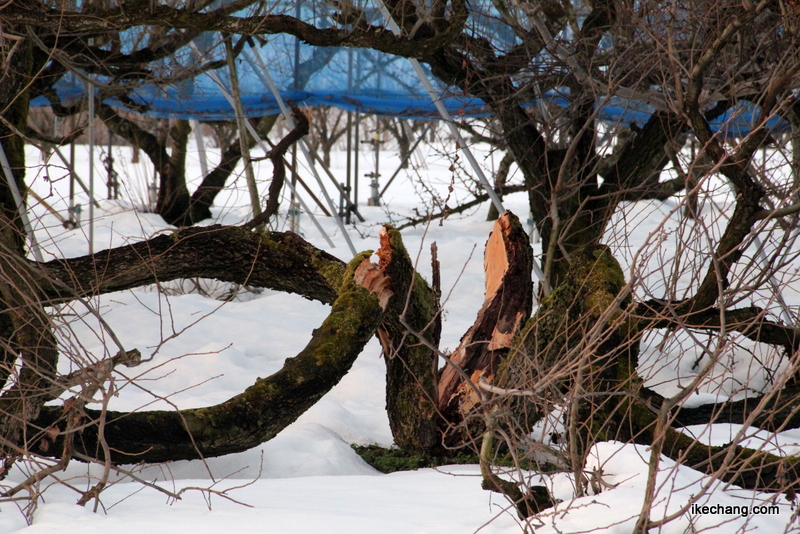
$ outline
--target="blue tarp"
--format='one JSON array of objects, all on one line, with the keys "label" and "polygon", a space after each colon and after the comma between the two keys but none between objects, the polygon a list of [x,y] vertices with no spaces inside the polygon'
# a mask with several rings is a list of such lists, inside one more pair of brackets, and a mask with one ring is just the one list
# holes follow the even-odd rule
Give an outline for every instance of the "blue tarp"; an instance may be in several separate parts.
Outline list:
[{"label": "blue tarp", "polygon": [[[279,113],[278,104],[268,88],[255,53],[259,56],[284,98],[290,99],[300,106],[331,106],[362,113],[416,119],[440,119],[433,103],[406,59],[370,50],[342,48],[315,48],[301,43],[291,35],[270,36],[263,46],[251,41],[237,60],[237,69],[245,114],[255,117]],[[203,73],[194,78],[171,84],[146,84],[133,89],[128,97],[146,108],[146,113],[153,116],[196,119],[202,121],[235,119],[233,108],[211,75]],[[152,66],[155,75],[169,76],[197,65],[202,61],[222,60],[225,56],[221,38],[218,34],[207,33],[194,40],[194,47],[184,47],[173,57]],[[472,0],[470,22],[473,31],[485,37],[501,50],[506,50],[517,43],[515,35],[500,20],[487,0]],[[608,122],[643,125],[652,112],[646,104],[616,98],[598,101],[600,118]],[[491,112],[481,100],[447,86],[428,74],[453,118],[487,116]],[[326,4],[312,0],[297,0],[300,5],[282,0],[272,6],[269,12],[291,14],[322,27],[333,25]],[[745,103],[729,111],[713,124],[715,130],[723,128],[728,137],[743,137],[758,118],[758,109]],[[66,75],[57,85],[58,94],[66,102],[86,98],[85,83],[75,75]],[[123,34],[124,46],[132,47],[146,29],[136,29]],[[564,93],[551,92],[546,97],[551,101],[565,107],[570,101]],[[777,133],[790,128],[785,121],[773,117],[769,126]],[[214,72],[229,91],[230,83],[227,67]],[[376,24],[384,23],[376,9],[366,9],[367,16]],[[31,105],[48,105],[41,97]],[[120,102],[110,99],[108,104],[122,106]]]}]

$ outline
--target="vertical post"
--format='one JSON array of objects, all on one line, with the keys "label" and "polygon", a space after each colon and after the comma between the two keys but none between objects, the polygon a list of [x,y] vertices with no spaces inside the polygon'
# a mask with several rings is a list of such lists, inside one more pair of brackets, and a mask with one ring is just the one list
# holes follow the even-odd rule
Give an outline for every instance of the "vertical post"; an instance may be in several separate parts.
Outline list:
[{"label": "vertical post", "polygon": [[[345,187],[348,194],[352,191],[352,180],[351,175],[352,159],[351,155],[352,147],[352,114],[349,110],[347,113],[346,140],[346,183]],[[350,206],[346,206],[345,223],[350,225],[352,211]]]},{"label": "vertical post", "polygon": [[[244,165],[246,179],[250,196],[251,206],[253,217],[257,217],[262,212],[253,170],[249,153],[249,149],[245,137],[247,134],[247,128],[242,103],[232,44],[232,39],[230,35],[226,35],[224,39],[226,52],[226,56],[230,77],[234,109],[236,115],[239,134],[239,141],[242,161]],[[266,225],[262,224],[255,228],[260,232],[264,231]]]},{"label": "vertical post", "polygon": [[205,143],[200,122],[198,120],[192,119],[190,123],[195,136],[195,141],[199,155],[199,159],[202,176],[204,178],[209,174],[207,158],[205,147]]},{"label": "vertical post", "polygon": [[[360,152],[359,143],[355,142],[354,165],[354,170],[353,175],[354,179],[353,192],[353,204],[358,207],[359,177],[359,158]],[[357,142],[360,138],[360,112],[357,111],[355,115],[355,126],[354,137]]]},{"label": "vertical post", "polygon": [[114,168],[113,145],[113,141],[114,135],[112,131],[108,130],[108,153],[105,162],[107,174],[107,195],[109,200],[117,200],[119,197],[119,185],[118,176]]},{"label": "vertical post", "polygon": [[[300,229],[299,222],[300,210],[298,209],[297,198],[295,192],[295,187],[293,187],[290,196],[289,218],[290,226],[290,230],[295,233],[299,233]],[[295,143],[292,147],[291,178],[292,184],[296,186],[297,168],[297,147]]]},{"label": "vertical post", "polygon": [[368,206],[380,206],[380,197],[379,182],[378,180],[380,176],[379,169],[380,146],[382,142],[379,131],[376,129],[372,139],[363,141],[361,142],[373,145],[375,157],[375,168],[374,172],[365,174],[365,177],[370,178],[370,196],[368,200]]},{"label": "vertical post", "polygon": [[76,176],[74,171],[75,155],[75,149],[74,142],[70,142],[70,171],[69,175],[70,179],[69,184],[69,205],[68,212],[69,216],[68,220],[69,224],[67,228],[72,229],[80,225],[80,205],[76,205],[74,201],[75,199],[75,186]]},{"label": "vertical post", "polygon": [[[297,91],[301,89],[299,81],[299,76],[300,62],[299,58],[300,50],[300,39],[295,36],[293,75],[292,91],[293,90]],[[297,20],[301,20],[301,0],[295,0],[295,17]]]},{"label": "vertical post", "polygon": [[[352,147],[352,112],[347,111],[346,142],[346,190],[349,196],[352,191],[352,184],[351,171],[352,159],[351,155]],[[348,48],[348,91],[352,91],[353,59],[352,54],[352,50]],[[351,220],[352,208],[348,204],[345,216],[345,223],[350,224]]]},{"label": "vertical post", "polygon": [[[289,216],[290,230],[295,233],[300,233],[300,211],[297,204],[297,198],[293,187],[290,197]],[[299,76],[300,60],[299,61],[300,47],[300,39],[295,36],[294,47],[294,54],[293,73],[292,90],[300,90]],[[293,186],[296,185],[297,169],[298,169],[297,160],[297,142],[292,147],[292,175],[291,179]],[[301,11],[300,0],[296,0],[295,9],[295,18],[301,21]],[[289,128],[293,127],[291,121],[287,121]]]},{"label": "vertical post", "polygon": [[[91,82],[87,82],[88,96],[88,125],[89,147],[89,193],[90,199],[94,199],[94,142],[95,94],[94,87]],[[89,203],[89,232],[88,236],[89,244],[89,254],[93,254],[94,226],[94,206],[92,202]]]},{"label": "vertical post", "polygon": [[158,202],[158,169],[156,164],[154,162],[153,167],[153,178],[152,182],[148,186],[148,191],[150,207],[154,212]]}]

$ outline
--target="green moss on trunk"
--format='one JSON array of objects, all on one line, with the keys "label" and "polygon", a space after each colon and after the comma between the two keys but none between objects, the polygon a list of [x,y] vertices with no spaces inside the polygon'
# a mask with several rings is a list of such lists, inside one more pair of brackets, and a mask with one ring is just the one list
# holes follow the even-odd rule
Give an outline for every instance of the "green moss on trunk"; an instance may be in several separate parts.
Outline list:
[{"label": "green moss on trunk", "polygon": [[386,313],[381,327],[384,335],[379,336],[383,346],[387,370],[387,411],[395,443],[403,450],[426,454],[434,452],[441,446],[435,400],[437,396],[435,371],[438,355],[401,324],[399,317],[403,315],[407,324],[431,345],[438,348],[441,326],[441,322],[436,295],[420,275],[414,271],[413,264],[404,247],[400,233],[388,224],[381,232],[380,266],[389,278],[394,295],[389,301]]},{"label": "green moss on trunk", "polygon": [[[109,412],[105,436],[113,452],[112,459],[118,463],[153,462],[215,456],[244,451],[271,439],[313,405],[347,373],[358,355],[377,329],[383,313],[377,296],[356,283],[353,277],[354,269],[372,253],[366,252],[357,256],[348,265],[330,314],[318,329],[314,330],[311,341],[297,356],[288,359],[281,370],[267,378],[259,379],[242,393],[217,406],[179,411],[160,411],[125,413]],[[81,440],[76,440],[76,450],[91,457],[98,449],[97,426],[89,426],[82,431]],[[59,423],[62,409],[46,406],[35,424],[38,428],[46,428]],[[99,418],[99,412],[87,410],[89,418]]]}]

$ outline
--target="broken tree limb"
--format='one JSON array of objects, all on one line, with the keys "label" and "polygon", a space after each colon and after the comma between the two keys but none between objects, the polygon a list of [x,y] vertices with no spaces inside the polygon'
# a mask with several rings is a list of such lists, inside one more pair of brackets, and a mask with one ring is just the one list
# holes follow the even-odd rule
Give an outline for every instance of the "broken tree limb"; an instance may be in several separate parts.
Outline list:
[{"label": "broken tree limb", "polygon": [[[297,356],[288,359],[281,370],[267,378],[260,378],[244,392],[219,405],[178,411],[106,412],[105,437],[111,449],[111,460],[118,463],[155,462],[216,456],[247,450],[271,439],[313,405],[345,375],[364,346],[374,334],[382,318],[383,312],[380,302],[386,298],[361,286],[355,281],[355,272],[361,264],[368,261],[370,251],[359,255],[349,264],[330,314],[314,332],[311,341]],[[75,440],[75,450],[85,456],[96,457],[99,445],[98,425],[90,424],[83,429],[79,439]],[[46,406],[30,432],[39,432],[57,425],[63,428],[62,408]],[[101,411],[85,410],[87,420],[97,424]],[[63,432],[56,441],[64,439]]]},{"label": "broken tree limb", "polygon": [[[462,338],[459,346],[449,358],[476,382],[479,376],[489,378],[494,375],[501,358],[508,352],[514,337],[530,315],[532,307],[533,285],[531,278],[533,255],[527,234],[516,216],[507,211],[498,218],[487,242],[484,263],[486,274],[485,299],[474,324]],[[472,388],[466,388],[459,374],[451,365],[443,369],[439,382],[438,408],[450,422],[456,422],[479,400],[470,395]]]},{"label": "broken tree limb", "polygon": [[[436,373],[438,355],[431,347],[438,347],[441,330],[441,316],[439,312],[437,295],[415,270],[412,262],[405,249],[399,232],[387,224],[380,232],[381,246],[377,253],[380,260],[372,269],[385,277],[392,293],[384,318],[378,330],[378,336],[383,348],[387,370],[387,411],[395,443],[405,451],[432,453],[441,446],[436,405],[437,392]],[[401,322],[400,316],[414,332],[410,332]],[[422,335],[427,343],[422,343],[414,334]]]}]

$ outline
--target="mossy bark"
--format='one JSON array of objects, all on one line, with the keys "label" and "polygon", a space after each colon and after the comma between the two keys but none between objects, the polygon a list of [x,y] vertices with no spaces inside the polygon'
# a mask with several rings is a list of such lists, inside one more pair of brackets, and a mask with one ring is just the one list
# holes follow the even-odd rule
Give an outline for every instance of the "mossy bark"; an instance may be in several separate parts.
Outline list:
[{"label": "mossy bark", "polygon": [[[632,300],[623,291],[625,281],[620,267],[606,247],[596,247],[579,256],[574,256],[565,281],[547,298],[519,335],[517,348],[502,365],[498,382],[504,388],[517,388],[535,392],[534,397],[516,397],[506,403],[517,425],[529,414],[528,425],[532,424],[547,408],[542,404],[568,395],[572,402],[568,412],[567,426],[574,425],[575,449],[582,458],[594,442],[613,440],[651,445],[658,442],[664,455],[700,471],[746,488],[767,491],[796,491],[800,489],[800,459],[778,457],[764,452],[737,446],[707,446],[673,428],[664,428],[664,436],[656,436],[657,409],[650,406],[655,397],[644,390],[635,370],[638,351],[637,321],[625,312]],[[796,396],[791,395],[783,409],[788,413],[796,403]],[[530,425],[521,430],[527,433]]]},{"label": "mossy bark", "polygon": [[638,346],[631,322],[624,313],[632,299],[621,294],[626,283],[620,267],[606,247],[599,246],[572,256],[571,266],[561,285],[554,290],[520,332],[515,341],[514,348],[501,366],[496,382],[501,388],[531,392],[526,396],[513,396],[503,401],[507,409],[503,411],[506,425],[522,426],[516,431],[527,433],[552,403],[560,403],[565,394],[580,401],[571,408],[580,432],[572,439],[580,439],[579,449],[585,452],[593,440],[613,439],[615,417],[610,419],[610,415],[616,413],[617,392],[634,386]]},{"label": "mossy bark", "polygon": [[597,246],[573,255],[570,267],[562,282],[542,303],[539,309],[521,330],[514,343],[514,347],[498,371],[496,384],[505,391],[521,391],[525,394],[513,394],[493,399],[493,417],[509,433],[523,439],[542,415],[567,398],[566,423],[573,467],[580,481],[586,454],[593,443],[616,438],[616,432],[624,416],[620,401],[628,398],[620,393],[633,387],[638,346],[624,310],[631,304],[631,297],[625,293],[625,280],[620,267],[606,246]]},{"label": "mossy bark", "polygon": [[[364,346],[375,333],[383,314],[378,296],[356,283],[353,276],[356,268],[370,256],[368,251],[357,256],[349,264],[330,314],[319,328],[314,330],[312,340],[297,356],[288,359],[281,370],[267,378],[259,379],[244,392],[219,405],[210,407],[177,411],[152,411],[126,413],[110,412],[106,414],[105,437],[112,451],[112,460],[117,463],[154,462],[216,456],[247,450],[271,439],[313,405],[345,375]],[[89,424],[76,440],[75,449],[82,454],[94,457],[99,449],[96,425]],[[33,426],[40,428],[63,426],[60,407],[45,407]],[[92,410],[85,410],[88,421],[97,421],[102,414]]]},{"label": "mossy bark", "polygon": [[[383,348],[387,371],[386,395],[387,399],[387,412],[395,443],[405,451],[419,453],[434,453],[440,449],[439,418],[436,408],[437,388],[436,367],[439,355],[432,347],[438,347],[441,330],[441,319],[437,296],[421,276],[414,271],[413,264],[405,249],[399,232],[388,224],[381,232],[381,247],[377,254],[380,258],[379,268],[388,278],[393,295],[388,302],[387,312],[379,330],[379,338]],[[400,316],[414,333],[401,323]],[[424,337],[425,343],[421,342],[417,335]]]},{"label": "mossy bark", "polygon": [[661,453],[669,458],[706,474],[747,489],[762,491],[795,493],[800,491],[800,457],[781,457],[762,451],[731,444],[720,446],[709,446],[698,442],[690,436],[672,428],[666,428],[663,436],[655,436],[657,414],[641,401],[630,401],[628,415],[631,432],[628,441],[650,446],[658,439],[662,440]]}]

